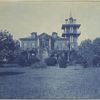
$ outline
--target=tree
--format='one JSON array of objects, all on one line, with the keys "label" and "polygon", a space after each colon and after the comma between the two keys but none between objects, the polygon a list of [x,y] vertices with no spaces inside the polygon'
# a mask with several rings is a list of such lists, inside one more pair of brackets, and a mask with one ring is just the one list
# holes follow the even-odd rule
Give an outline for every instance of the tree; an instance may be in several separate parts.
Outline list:
[{"label": "tree", "polygon": [[81,55],[83,65],[85,65],[85,67],[89,66],[87,67],[94,65],[92,64],[94,52],[93,51],[93,45],[91,40],[89,39],[82,41],[79,47],[79,55]]},{"label": "tree", "polygon": [[100,38],[97,38],[93,40],[93,45],[94,57],[93,62],[94,66],[98,66],[96,67],[100,66]]},{"label": "tree", "polygon": [[55,66],[57,63],[57,59],[54,57],[49,57],[45,59],[45,63],[49,66]]},{"label": "tree", "polygon": [[5,30],[6,31],[1,31],[0,34],[0,56],[1,60],[0,58],[1,62],[4,58],[7,59],[8,62],[13,62],[16,57],[15,58],[16,52],[16,50],[20,47],[19,42],[20,41],[16,41],[14,40],[12,34],[11,36],[11,32],[10,34],[9,32]]},{"label": "tree", "polygon": [[66,68],[68,63],[66,57],[65,58],[65,53],[62,53],[58,58],[58,63],[60,68]]},{"label": "tree", "polygon": [[100,56],[100,38],[97,38],[93,40],[93,49],[95,54]]},{"label": "tree", "polygon": [[75,64],[79,62],[80,55],[79,57],[78,51],[75,50],[71,50],[70,53],[70,62],[73,64]]}]

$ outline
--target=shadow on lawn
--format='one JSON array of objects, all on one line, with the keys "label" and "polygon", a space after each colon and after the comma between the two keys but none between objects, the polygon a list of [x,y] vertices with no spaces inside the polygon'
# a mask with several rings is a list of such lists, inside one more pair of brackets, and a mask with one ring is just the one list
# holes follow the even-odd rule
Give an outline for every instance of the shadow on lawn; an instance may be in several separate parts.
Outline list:
[{"label": "shadow on lawn", "polygon": [[4,76],[13,75],[24,74],[26,72],[12,72],[8,71],[10,72],[0,72],[0,76]]},{"label": "shadow on lawn", "polygon": [[20,65],[16,63],[10,64],[1,64],[0,62],[0,68],[6,68],[19,67],[23,67],[21,66]]}]

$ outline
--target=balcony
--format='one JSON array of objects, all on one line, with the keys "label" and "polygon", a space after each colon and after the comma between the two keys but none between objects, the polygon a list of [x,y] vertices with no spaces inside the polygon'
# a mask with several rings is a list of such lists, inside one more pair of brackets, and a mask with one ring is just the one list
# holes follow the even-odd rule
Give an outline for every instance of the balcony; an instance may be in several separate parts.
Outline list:
[{"label": "balcony", "polygon": [[79,31],[66,31],[61,34],[81,34],[81,32]]},{"label": "balcony", "polygon": [[78,36],[82,33],[80,31],[76,31],[70,32],[72,31],[66,31],[68,32],[64,32],[62,33],[62,37],[64,37],[69,36],[67,37],[72,36]]}]

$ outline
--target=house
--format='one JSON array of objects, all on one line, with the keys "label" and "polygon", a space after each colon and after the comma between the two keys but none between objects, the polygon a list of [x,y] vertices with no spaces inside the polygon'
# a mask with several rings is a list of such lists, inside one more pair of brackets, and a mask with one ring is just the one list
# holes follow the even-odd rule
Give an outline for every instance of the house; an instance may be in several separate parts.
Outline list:
[{"label": "house", "polygon": [[31,51],[29,50],[37,49],[38,53],[38,55],[40,55],[45,58],[48,57],[50,51],[54,50],[58,50],[60,51],[65,50],[69,51],[67,50],[73,50],[71,49],[77,50],[78,46],[77,40],[80,34],[80,32],[78,30],[80,26],[80,24],[76,24],[76,19],[72,18],[74,17],[70,17],[64,21],[66,21],[66,23],[64,24],[62,24],[62,28],[63,32],[61,37],[57,35],[59,34],[55,32],[51,32],[53,33],[50,35],[46,33],[43,33],[39,34],[36,32],[32,32],[30,37],[22,38],[20,38],[21,44],[21,48],[22,50],[26,50]]}]

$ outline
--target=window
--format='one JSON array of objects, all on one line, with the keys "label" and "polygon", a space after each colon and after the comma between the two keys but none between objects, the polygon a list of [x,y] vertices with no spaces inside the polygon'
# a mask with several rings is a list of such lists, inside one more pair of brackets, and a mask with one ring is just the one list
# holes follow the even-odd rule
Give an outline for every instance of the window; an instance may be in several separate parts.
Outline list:
[{"label": "window", "polygon": [[72,34],[73,30],[73,27],[70,27],[70,31]]},{"label": "window", "polygon": [[32,41],[32,47],[36,46],[35,45],[34,41],[33,43]]}]

